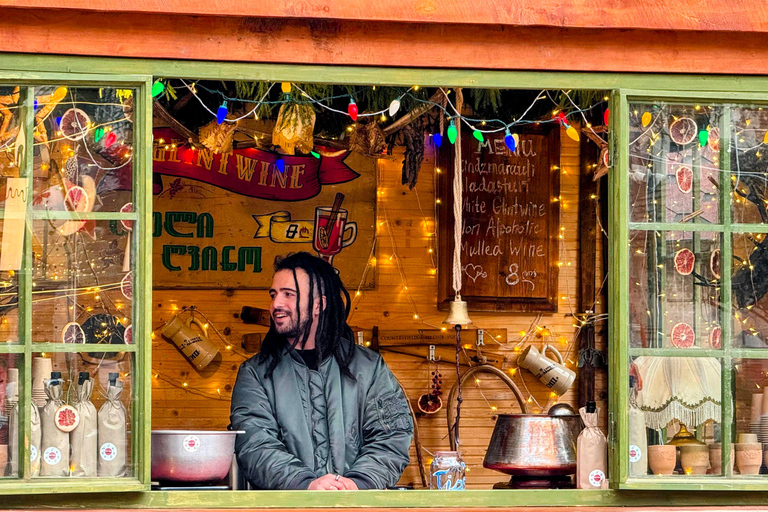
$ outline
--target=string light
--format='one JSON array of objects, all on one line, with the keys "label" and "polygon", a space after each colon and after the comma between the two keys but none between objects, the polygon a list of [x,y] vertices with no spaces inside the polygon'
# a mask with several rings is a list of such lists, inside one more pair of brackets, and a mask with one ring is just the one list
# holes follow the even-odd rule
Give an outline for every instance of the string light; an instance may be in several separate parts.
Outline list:
[{"label": "string light", "polygon": [[222,124],[226,118],[228,111],[227,106],[227,102],[225,99],[224,101],[220,106],[217,111],[216,118],[218,124]]}]

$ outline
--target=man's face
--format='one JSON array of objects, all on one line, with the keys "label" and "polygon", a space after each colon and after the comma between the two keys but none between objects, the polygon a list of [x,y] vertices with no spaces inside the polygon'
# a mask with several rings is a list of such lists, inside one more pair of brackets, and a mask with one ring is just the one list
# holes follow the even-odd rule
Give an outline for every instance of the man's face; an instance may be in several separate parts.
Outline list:
[{"label": "man's face", "polygon": [[[302,269],[296,269],[296,280],[291,270],[281,270],[275,273],[270,293],[272,300],[270,308],[270,313],[277,332],[292,341],[300,336],[306,326],[319,314],[319,310],[311,315],[308,308],[309,282],[309,275]],[[300,301],[301,323],[300,325],[296,301],[297,297],[296,282],[298,281]],[[316,304],[320,301],[316,300]]]}]

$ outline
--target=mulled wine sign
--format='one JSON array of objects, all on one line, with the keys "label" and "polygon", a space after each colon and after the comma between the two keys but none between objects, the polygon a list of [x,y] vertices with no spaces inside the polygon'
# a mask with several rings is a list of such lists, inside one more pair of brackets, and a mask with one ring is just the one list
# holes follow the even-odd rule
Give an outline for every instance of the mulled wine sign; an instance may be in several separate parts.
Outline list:
[{"label": "mulled wine sign", "polygon": [[[519,140],[513,153],[504,144],[504,134],[492,135],[481,142],[464,132],[461,143],[463,188],[462,210],[463,218],[461,251],[462,297],[473,311],[530,311],[557,312],[559,197],[559,163],[560,155],[559,132],[558,127],[532,128],[517,131]],[[438,174],[437,192],[441,203],[438,207],[439,227],[439,308],[444,309],[453,298],[452,279],[454,229],[452,191],[453,172]],[[440,167],[454,170],[454,146],[444,143],[438,155]]]},{"label": "mulled wine sign", "polygon": [[[154,151],[153,270],[154,286],[159,288],[267,288],[271,285],[274,257],[298,251],[309,251],[330,262],[338,271],[347,286],[357,288],[368,263],[375,233],[375,160],[350,152],[318,153],[320,157],[283,155],[251,148],[216,154],[210,151],[180,146],[181,137],[166,129],[156,129]],[[363,288],[373,288],[375,275],[373,267],[367,272]]]}]

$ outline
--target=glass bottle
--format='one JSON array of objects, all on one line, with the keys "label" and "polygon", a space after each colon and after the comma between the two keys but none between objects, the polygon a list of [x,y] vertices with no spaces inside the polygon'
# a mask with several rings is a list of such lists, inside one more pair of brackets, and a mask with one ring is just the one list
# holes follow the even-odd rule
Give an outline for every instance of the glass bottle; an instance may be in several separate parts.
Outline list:
[{"label": "glass bottle", "polygon": [[430,488],[440,490],[465,490],[465,480],[466,466],[464,462],[457,451],[437,451],[430,466]]}]

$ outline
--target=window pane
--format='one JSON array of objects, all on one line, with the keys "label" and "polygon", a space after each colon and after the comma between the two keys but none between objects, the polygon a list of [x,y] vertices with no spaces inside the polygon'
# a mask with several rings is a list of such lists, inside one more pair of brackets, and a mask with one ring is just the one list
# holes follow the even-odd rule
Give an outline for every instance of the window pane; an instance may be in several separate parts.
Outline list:
[{"label": "window pane", "polygon": [[19,412],[18,405],[22,382],[19,376],[22,359],[20,355],[10,354],[0,354],[0,478],[19,478],[21,473],[19,462],[22,450],[19,440]]},{"label": "window pane", "polygon": [[53,477],[121,477],[135,474],[135,465],[131,457],[130,429],[132,413],[133,379],[132,354],[120,352],[113,353],[85,352],[77,353],[34,354],[32,365],[32,397],[37,409],[38,417],[33,413],[30,437],[33,446],[38,442],[39,450],[32,450],[32,456],[38,455],[32,463],[32,476]]},{"label": "window pane", "polygon": [[732,288],[733,328],[732,337],[734,346],[744,348],[768,348],[765,340],[768,335],[768,301],[764,298],[768,290],[768,250],[765,233],[738,233],[732,235],[733,244],[732,281]]},{"label": "window pane", "polygon": [[119,221],[55,221],[35,220],[33,224],[33,251],[35,255],[33,273],[32,338],[33,342],[76,343],[132,343],[132,291],[131,252],[125,249],[132,239],[127,228],[133,224]]},{"label": "window pane", "polygon": [[132,119],[133,89],[44,86],[35,88],[36,102],[35,116],[36,120],[34,172],[34,208],[42,210],[85,212],[96,211],[119,211],[131,201],[132,183],[133,127]]},{"label": "window pane", "polygon": [[19,87],[1,86],[0,91],[0,186],[2,190],[0,197],[0,208],[4,212],[0,224],[0,343],[17,343],[19,339],[18,326],[18,271],[21,265],[24,229],[24,213],[26,209],[26,180],[20,177],[19,159],[21,155],[17,153],[18,134],[21,126],[19,103],[21,96]]},{"label": "window pane", "polygon": [[763,224],[768,223],[768,213],[765,208],[768,197],[768,156],[764,154],[764,142],[768,128],[768,109],[744,107],[746,108],[731,108],[731,123],[732,129],[730,154],[731,158],[731,178],[733,190],[732,199],[732,219],[734,223],[748,223]]},{"label": "window pane", "polygon": [[718,359],[709,357],[673,357],[641,356],[634,359],[630,365],[629,460],[631,477],[663,477],[671,475],[680,475],[682,479],[690,475],[721,475],[719,452],[721,412],[721,363]]},{"label": "window pane", "polygon": [[720,234],[712,232],[630,231],[629,263],[630,267],[630,346],[634,348],[692,348],[720,348],[720,290],[717,280],[720,267],[712,263],[719,258],[720,246]]},{"label": "window pane", "polygon": [[660,102],[656,103],[630,103],[629,192],[630,222],[686,222],[715,224],[719,222],[720,144],[719,125],[723,108],[694,104],[669,104]]},{"label": "window pane", "polygon": [[764,386],[768,375],[768,360],[758,359],[734,359],[733,365],[734,385],[734,420],[732,428],[735,453],[735,472],[745,477],[749,475],[757,475],[765,458],[763,453],[765,445],[760,443],[768,442],[768,395],[763,399]]}]

